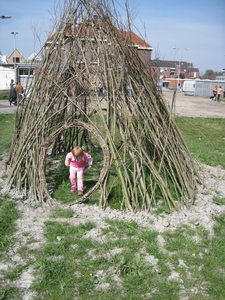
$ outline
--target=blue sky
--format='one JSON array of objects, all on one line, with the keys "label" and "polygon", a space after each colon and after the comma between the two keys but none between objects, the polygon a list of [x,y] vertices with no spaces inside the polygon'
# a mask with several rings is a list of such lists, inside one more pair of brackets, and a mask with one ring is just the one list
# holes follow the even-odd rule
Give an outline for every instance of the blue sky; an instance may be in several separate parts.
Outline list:
[{"label": "blue sky", "polygon": [[[182,60],[193,63],[195,67],[199,68],[201,75],[208,69],[212,69],[215,71],[222,71],[225,67],[225,0],[188,0],[184,1],[172,0],[130,0],[129,5],[134,26],[132,31],[139,32],[153,48],[152,58],[158,57],[165,60]],[[9,56],[13,52],[15,41],[16,47],[26,59],[34,52],[38,52],[42,44],[47,37],[52,27],[52,20],[54,20],[54,8],[58,0],[24,0],[20,2],[13,0],[0,0],[0,15],[9,15],[13,17],[7,20],[0,19],[0,50],[2,54]],[[121,12],[125,4],[125,0],[113,0],[120,6]],[[18,32],[15,39],[11,32]],[[178,51],[173,49],[173,47],[178,48]],[[36,38],[39,37],[40,41]]]}]

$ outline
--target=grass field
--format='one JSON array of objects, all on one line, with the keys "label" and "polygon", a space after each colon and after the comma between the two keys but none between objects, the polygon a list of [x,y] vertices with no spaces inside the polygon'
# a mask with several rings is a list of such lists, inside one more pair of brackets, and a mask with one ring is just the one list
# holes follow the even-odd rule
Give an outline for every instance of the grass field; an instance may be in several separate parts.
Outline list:
[{"label": "grass field", "polygon": [[[16,284],[17,280],[31,270],[34,278],[29,291],[33,293],[32,299],[63,300],[78,299],[82,300],[91,299],[101,300],[116,299],[134,300],[141,299],[173,300],[177,299],[208,300],[214,299],[219,300],[225,299],[225,245],[224,241],[225,231],[225,214],[214,216],[215,221],[214,236],[210,237],[208,232],[201,226],[182,226],[174,231],[156,232],[137,225],[135,221],[102,220],[102,228],[97,228],[95,223],[88,218],[85,223],[73,225],[73,219],[77,217],[73,210],[66,208],[52,207],[50,218],[43,225],[45,242],[40,244],[40,240],[34,238],[31,234],[32,227],[22,233],[24,239],[19,241],[16,233],[15,220],[22,217],[17,209],[17,201],[4,194],[0,194],[0,254],[1,258],[0,287],[0,299],[24,299],[25,288]],[[225,122],[221,119],[180,118],[176,118],[177,124],[192,155],[203,163],[213,166],[220,166],[225,170]],[[0,141],[0,154],[7,153],[10,148],[15,116],[11,115],[0,115],[1,136]],[[99,240],[90,239],[90,231],[99,230]],[[220,205],[225,205],[225,199],[219,196],[214,200]],[[15,261],[11,259],[10,252],[15,256]],[[65,189],[69,188],[65,181]],[[160,245],[159,238],[164,242]]]},{"label": "grass field", "polygon": [[1,90],[0,93],[0,100],[8,100],[9,98],[9,90]]},{"label": "grass field", "polygon": [[0,114],[0,123],[1,129],[0,148],[0,155],[9,152],[10,147],[14,131],[15,115],[13,114]]},{"label": "grass field", "polygon": [[225,119],[203,118],[196,118],[180,117],[176,118],[176,122],[192,155],[199,160],[204,163],[211,166],[220,166],[225,169],[225,130]]}]

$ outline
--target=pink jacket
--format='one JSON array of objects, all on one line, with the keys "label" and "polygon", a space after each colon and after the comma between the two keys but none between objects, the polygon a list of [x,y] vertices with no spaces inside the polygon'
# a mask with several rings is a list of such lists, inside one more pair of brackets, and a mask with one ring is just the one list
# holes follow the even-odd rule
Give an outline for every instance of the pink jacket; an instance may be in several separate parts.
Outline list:
[{"label": "pink jacket", "polygon": [[91,156],[87,153],[84,152],[84,154],[81,159],[79,161],[75,159],[72,153],[73,152],[71,152],[66,155],[65,164],[67,167],[71,167],[75,169],[85,169],[86,164],[88,161],[88,166],[91,166],[93,161]]}]

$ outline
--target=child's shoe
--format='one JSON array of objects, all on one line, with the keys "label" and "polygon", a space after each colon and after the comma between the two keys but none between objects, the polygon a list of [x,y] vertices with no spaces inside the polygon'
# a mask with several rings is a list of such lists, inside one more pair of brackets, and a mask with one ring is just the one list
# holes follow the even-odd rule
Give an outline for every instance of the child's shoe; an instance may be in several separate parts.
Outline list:
[{"label": "child's shoe", "polygon": [[81,196],[83,195],[83,192],[82,191],[78,191],[78,195]]},{"label": "child's shoe", "polygon": [[72,186],[70,192],[75,192],[76,190],[76,188]]}]

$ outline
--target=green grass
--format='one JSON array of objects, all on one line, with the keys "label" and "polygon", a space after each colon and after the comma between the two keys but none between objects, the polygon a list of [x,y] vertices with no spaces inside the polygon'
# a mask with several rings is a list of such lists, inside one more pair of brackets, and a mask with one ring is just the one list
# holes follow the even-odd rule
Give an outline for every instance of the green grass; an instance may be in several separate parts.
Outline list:
[{"label": "green grass", "polygon": [[58,207],[54,207],[56,208],[53,208],[51,217],[54,218],[72,218],[74,215],[74,211],[71,209],[62,209]]},{"label": "green grass", "polygon": [[[72,299],[84,300],[89,299],[113,300],[118,298],[123,300],[150,299],[164,300],[189,299],[198,300],[225,299],[224,283],[225,279],[225,214],[215,216],[214,236],[210,237],[208,232],[202,226],[183,226],[173,231],[155,232],[149,223],[149,229],[143,228],[133,221],[123,221],[108,219],[102,220],[101,225],[97,228],[95,222],[87,219],[77,220],[78,215],[68,208],[52,207],[50,218],[44,225],[45,244],[37,248],[39,241],[30,235],[29,227],[23,234],[23,241],[13,238],[16,231],[15,222],[19,216],[15,200],[11,200],[8,195],[0,195],[0,249],[1,263],[10,265],[7,270],[1,270],[0,281],[0,299],[23,299],[22,293],[23,288],[15,287],[15,281],[27,270],[31,267],[34,279],[30,290],[35,292],[34,300],[45,299],[51,300]],[[220,165],[224,168],[224,143],[225,121],[219,119],[175,118],[178,126],[184,137],[190,151],[196,158],[209,165],[215,166]],[[50,179],[55,175],[59,196],[65,203],[70,195],[69,188],[68,169],[63,166],[63,157],[57,170],[49,170],[48,178]],[[0,153],[6,153],[9,149],[15,115],[0,115],[1,134],[0,147]],[[96,153],[95,164],[92,169],[85,174],[86,188],[91,188],[101,167],[101,155]],[[14,251],[13,245],[17,242],[21,243],[15,255],[19,255],[23,259],[12,264],[8,251]],[[216,190],[213,200],[217,205],[225,205],[225,200]],[[92,199],[97,201],[100,191],[97,191]],[[92,232],[97,230],[97,238],[92,239]]]},{"label": "green grass", "polygon": [[10,200],[9,196],[0,194],[0,257],[2,256],[3,252],[8,250],[9,247],[11,242],[11,238],[15,230],[15,226],[14,224],[15,220],[19,217],[19,214],[16,208],[16,204],[14,201]]},{"label": "green grass", "polygon": [[13,135],[14,131],[15,115],[13,114],[0,114],[0,123],[1,129],[0,148],[0,155],[4,154],[9,152]]},{"label": "green grass", "polygon": [[220,166],[225,169],[225,119],[211,118],[195,118],[181,117],[177,117],[176,122],[180,130],[189,149],[193,156],[202,162],[208,165],[213,166]]},{"label": "green grass", "polygon": [[[193,155],[195,157],[206,164],[213,166],[217,166],[219,165],[225,168],[225,123],[224,119],[204,118],[196,118],[180,117],[176,117],[176,123],[183,136],[186,143],[190,151]],[[2,154],[9,151],[10,146],[13,135],[14,130],[15,114],[0,114],[1,135],[0,144],[0,154]],[[102,162],[101,151],[98,153],[89,153],[95,156],[93,168],[91,172],[98,172]],[[68,170],[62,163],[61,168],[58,173],[57,184],[62,183],[62,178],[61,174],[63,173],[63,178],[68,179]],[[91,181],[91,174],[87,172],[86,175],[89,176]]]},{"label": "green grass", "polygon": [[0,90],[0,100],[8,100],[9,98],[9,90]]},{"label": "green grass", "polygon": [[166,232],[163,236],[166,242],[165,247],[172,255],[170,259],[172,263],[176,266],[176,270],[181,274],[182,282],[187,290],[190,288],[198,290],[195,294],[195,298],[189,298],[192,299],[225,299],[225,291],[223,284],[225,281],[225,246],[224,242],[225,230],[225,214],[215,217],[216,224],[214,228],[215,236],[209,239],[207,231],[201,227],[196,227],[193,231],[189,227],[177,229],[174,233]]},{"label": "green grass", "polygon": [[214,230],[215,230],[215,237],[210,241],[209,248],[209,252],[207,256],[206,254],[206,259],[203,270],[203,273],[208,284],[207,291],[211,297],[218,299],[225,299],[225,289],[221,286],[225,281],[225,245],[224,241],[225,231],[225,214],[215,217],[216,223]]},{"label": "green grass", "polygon": [[[113,221],[105,220],[110,226],[108,231],[102,230],[102,241],[95,241],[90,238],[85,237],[90,231],[96,229],[94,223],[87,222],[85,225],[72,226],[66,222],[62,223],[46,222],[46,232],[47,244],[37,255],[38,257],[36,270],[38,275],[33,287],[43,299],[115,299],[119,297],[122,299],[140,299],[142,294],[145,299],[145,294],[153,288],[157,289],[157,299],[164,299],[169,289],[172,300],[172,295],[177,298],[179,287],[177,283],[167,283],[167,275],[169,272],[167,265],[162,265],[163,269],[162,275],[159,276],[153,269],[151,265],[145,258],[145,254],[139,253],[140,249],[146,247],[149,254],[153,251],[155,255],[161,259],[165,258],[158,248],[156,250],[156,233],[150,233],[138,228],[137,224],[126,222]],[[115,237],[111,240],[109,237],[116,231]],[[57,242],[57,237],[61,238],[60,242]],[[105,289],[101,289],[104,285]]]},{"label": "green grass", "polygon": [[[8,279],[8,285],[0,284],[0,296],[4,299],[22,299],[20,288],[15,289],[10,286],[28,267],[32,265],[34,279],[31,288],[35,293],[34,299],[52,299],[56,300],[67,299],[122,299],[126,300],[133,299],[180,299],[181,294],[188,299],[225,299],[224,287],[225,273],[225,247],[224,243],[225,229],[225,214],[215,217],[214,237],[210,238],[207,231],[201,226],[192,227],[185,225],[174,231],[168,231],[161,233],[141,227],[134,221],[123,221],[108,219],[103,220],[98,229],[97,239],[92,239],[91,232],[97,229],[95,223],[87,219],[84,223],[70,224],[75,216],[71,209],[65,209],[54,206],[49,221],[45,222],[44,234],[46,243],[41,248],[31,247],[38,241],[30,239],[28,230],[24,231],[24,236],[28,237],[27,244],[22,245],[16,254],[22,256],[25,262],[16,264],[1,273],[5,283]],[[5,197],[1,199],[2,217],[7,215],[3,209],[7,204],[13,202]],[[7,225],[11,224],[19,216],[14,212],[15,202],[13,208],[13,218],[7,218]],[[11,236],[15,228],[11,228],[8,233],[4,228],[4,233]],[[12,240],[8,238],[9,244],[4,246],[4,250],[12,244]],[[164,240],[164,244],[157,243],[159,237]],[[2,260],[6,263],[8,255],[3,255]],[[11,206],[6,210],[12,210]]]},{"label": "green grass", "polygon": [[[12,201],[8,195],[4,195],[0,194],[0,258],[1,264],[5,264],[7,260],[8,256],[8,252],[11,248],[13,243],[14,243],[13,239],[13,235],[16,231],[15,222],[19,217],[20,215],[16,207],[15,201]],[[0,283],[0,299],[21,299],[19,295],[20,293],[18,288],[14,287],[9,284],[3,283],[6,279],[12,280],[18,277],[18,275],[22,270],[18,265],[14,269],[10,268],[5,272],[1,270]]]},{"label": "green grass", "polygon": [[[56,300],[65,299],[123,299],[127,300],[132,299],[180,299],[181,294],[188,299],[224,299],[225,295],[224,287],[225,273],[225,248],[224,244],[225,224],[225,214],[215,218],[215,237],[209,238],[207,231],[200,226],[196,227],[184,226],[172,232],[159,233],[143,228],[133,221],[129,222],[105,219],[99,229],[99,239],[95,240],[91,239],[91,231],[96,229],[95,223],[87,220],[85,224],[72,225],[66,221],[57,222],[53,221],[45,222],[45,230],[46,244],[42,249],[29,251],[34,258],[35,272],[35,280],[32,286],[38,296],[34,299],[52,299]],[[157,243],[159,235],[165,241],[163,247]]]}]

